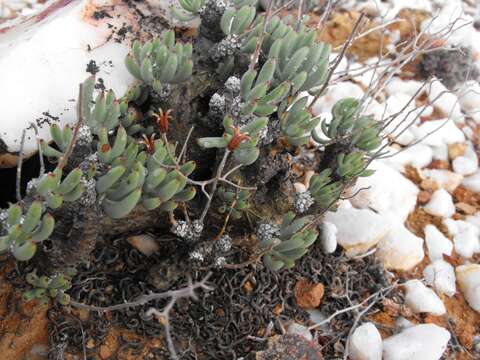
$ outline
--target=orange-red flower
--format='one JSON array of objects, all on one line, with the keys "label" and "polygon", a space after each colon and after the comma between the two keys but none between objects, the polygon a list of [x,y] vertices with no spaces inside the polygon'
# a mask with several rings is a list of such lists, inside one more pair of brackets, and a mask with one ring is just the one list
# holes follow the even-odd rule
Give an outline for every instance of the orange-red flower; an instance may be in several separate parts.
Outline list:
[{"label": "orange-red flower", "polygon": [[143,139],[139,141],[141,142],[140,143],[145,145],[147,152],[151,154],[155,153],[155,134],[152,134],[149,139],[145,134],[142,135]]},{"label": "orange-red flower", "polygon": [[165,112],[164,113],[162,109],[160,109],[159,113],[155,114],[156,118],[156,121],[159,128],[159,131],[163,134],[167,132],[168,130],[169,125],[169,121],[171,118],[170,114],[172,111],[172,109],[170,109]]},{"label": "orange-red flower", "polygon": [[231,151],[234,151],[243,141],[251,139],[249,135],[245,133],[241,133],[240,128],[240,127],[231,126],[233,127],[234,133],[232,138],[228,144],[227,148]]}]

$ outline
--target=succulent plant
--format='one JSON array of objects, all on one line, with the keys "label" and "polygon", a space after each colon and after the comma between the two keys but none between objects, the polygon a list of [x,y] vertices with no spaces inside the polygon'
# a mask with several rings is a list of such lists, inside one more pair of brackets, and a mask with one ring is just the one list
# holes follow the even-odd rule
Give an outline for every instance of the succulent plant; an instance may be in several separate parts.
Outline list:
[{"label": "succulent plant", "polygon": [[242,217],[242,213],[248,209],[248,199],[251,194],[248,190],[232,191],[227,190],[223,187],[219,187],[218,194],[219,198],[222,203],[219,209],[219,213],[226,213],[231,211],[231,217],[234,219],[238,219]]},{"label": "succulent plant", "polygon": [[285,268],[287,269],[293,267],[296,261],[308,252],[308,248],[314,243],[317,238],[318,234],[315,230],[309,230],[304,227],[311,221],[311,217],[303,217],[296,219],[294,212],[288,212],[284,217],[280,227],[278,236],[261,241],[260,246],[268,251],[263,257],[263,261],[266,266],[273,271],[277,271]]},{"label": "succulent plant", "polygon": [[70,301],[70,296],[65,292],[71,287],[70,281],[61,272],[51,277],[37,275],[36,270],[26,275],[26,281],[34,288],[23,293],[23,298],[27,301],[38,299],[43,303],[47,303],[50,298],[54,299],[62,305],[67,305]]},{"label": "succulent plant", "polygon": [[259,155],[258,142],[258,136],[261,130],[265,128],[269,119],[265,117],[258,118],[251,122],[239,128],[233,125],[233,119],[228,116],[224,118],[223,124],[225,131],[223,137],[215,137],[201,138],[197,141],[200,146],[204,148],[226,148],[230,151],[232,151],[237,162],[243,165],[249,165],[256,161]]},{"label": "succulent plant", "polygon": [[[40,142],[43,153],[58,164],[56,169],[30,182],[25,200],[11,206],[0,223],[0,252],[11,252],[19,260],[31,260],[39,243],[50,237],[55,242],[58,228],[67,217],[78,212],[91,217],[126,218],[150,211],[167,212],[170,222],[166,228],[183,242],[190,260],[218,267],[224,266],[233,243],[233,233],[226,234],[228,220],[239,220],[247,210],[257,216],[256,196],[265,196],[266,182],[259,181],[254,174],[257,160],[267,163],[277,155],[288,157],[310,151],[311,138],[320,143],[319,152],[330,154],[312,159],[316,173],[311,179],[307,191],[285,195],[289,199],[294,195],[294,202],[286,201],[272,212],[284,218],[282,225],[260,220],[257,233],[265,265],[272,270],[291,268],[317,239],[314,223],[319,212],[334,208],[344,189],[358,178],[372,173],[366,167],[381,142],[380,127],[373,117],[362,114],[360,100],[342,99],[332,108],[332,120],[328,123],[312,115],[309,108],[312,96],[320,97],[328,84],[331,46],[317,41],[316,31],[305,26],[304,22],[257,13],[256,0],[180,0],[171,10],[182,21],[198,17],[201,23],[197,40],[191,43],[176,39],[173,29],[147,42],[134,41],[124,65],[137,81],[120,98],[111,90],[97,89],[95,76],[88,77],[80,88],[77,125],[61,127],[55,124],[50,127],[52,143]],[[68,283],[60,274],[50,278],[33,274],[27,279],[34,288],[25,297],[47,299],[53,296],[62,303],[68,302]],[[218,216],[209,216],[212,205],[227,215],[220,233],[211,234]],[[211,171],[212,179],[202,178]],[[235,172],[235,180],[226,178]],[[199,125],[208,125],[197,131]]]},{"label": "succulent plant", "polygon": [[37,244],[45,240],[50,236],[54,229],[55,223],[53,216],[45,212],[44,205],[39,201],[34,201],[28,208],[26,213],[19,204],[11,205],[7,211],[7,217],[4,226],[6,233],[0,237],[0,253],[11,251],[14,257],[19,261],[25,261],[31,259],[34,255],[37,249]]},{"label": "succulent plant", "polygon": [[166,32],[162,41],[158,38],[146,42],[142,46],[138,40],[134,42],[132,48],[132,53],[126,57],[125,63],[130,73],[136,78],[146,84],[152,86],[155,91],[162,92],[162,86],[169,84],[175,84],[186,81],[191,75],[193,70],[192,51],[193,49],[192,44],[182,44],[175,41],[175,35],[173,30]]}]

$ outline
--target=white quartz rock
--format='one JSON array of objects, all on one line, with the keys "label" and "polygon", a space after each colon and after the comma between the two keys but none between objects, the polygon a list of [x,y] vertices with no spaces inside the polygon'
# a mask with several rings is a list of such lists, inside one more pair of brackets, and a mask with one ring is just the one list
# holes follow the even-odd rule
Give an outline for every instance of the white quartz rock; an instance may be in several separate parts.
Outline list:
[{"label": "white quartz rock", "polygon": [[382,360],[382,339],[380,333],[373,323],[367,322],[358,327],[353,333],[348,342],[349,350],[349,354],[352,360]]},{"label": "white quartz rock", "polygon": [[467,258],[471,257],[473,254],[480,251],[480,243],[479,238],[480,230],[477,224],[470,219],[470,221],[456,220],[445,218],[442,222],[447,228],[450,234],[453,236],[455,251],[460,255]]},{"label": "white quartz rock", "polygon": [[427,86],[428,90],[428,97],[429,101],[433,103],[434,107],[438,108],[442,113],[443,115],[457,123],[464,123],[464,117],[462,113],[458,98],[454,93],[450,91],[438,80],[434,80]]},{"label": "white quartz rock", "polygon": [[478,211],[472,215],[467,216],[464,220],[476,226],[479,231],[480,231],[480,211]]},{"label": "white quartz rock", "polygon": [[443,145],[435,146],[431,146],[433,154],[433,159],[445,161],[448,161],[449,159],[448,146],[447,144],[441,144]]},{"label": "white quartz rock", "polygon": [[424,178],[432,179],[440,187],[444,189],[449,192],[453,192],[462,182],[463,176],[455,173],[448,170],[440,169],[422,169],[421,174]]},{"label": "white quartz rock", "polygon": [[406,329],[401,332],[386,339],[383,343],[383,360],[439,360],[446,349],[451,334],[445,329],[434,324],[421,324]]},{"label": "white quartz rock", "polygon": [[455,173],[463,175],[470,175],[476,172],[478,167],[478,162],[472,160],[464,156],[457,156],[452,162],[452,166]]},{"label": "white quartz rock", "polygon": [[383,261],[386,268],[394,270],[408,270],[412,268],[422,261],[424,257],[423,244],[423,239],[416,236],[412,233],[401,223],[397,223],[388,234],[378,243],[376,255],[378,257]]},{"label": "white quartz rock", "polygon": [[433,287],[437,292],[442,293],[450,297],[456,294],[456,281],[455,272],[453,266],[447,262],[442,259],[436,260],[432,263],[425,267],[423,274],[426,282],[428,285]]},{"label": "white quartz rock", "polygon": [[424,208],[426,212],[432,215],[442,217],[451,217],[455,212],[455,208],[452,197],[446,190],[442,189],[437,189],[432,195],[430,201],[426,204]]},{"label": "white quartz rock", "polygon": [[368,169],[376,170],[374,174],[368,177],[363,177],[358,179],[352,191],[354,193],[358,192],[356,196],[350,199],[352,205],[358,208],[369,208],[374,210],[385,218],[393,219],[401,221],[405,221],[409,213],[414,210],[417,201],[418,189],[413,183],[396,170],[380,161],[374,161]]},{"label": "white quartz rock", "polygon": [[451,255],[453,249],[453,245],[451,241],[440,232],[434,225],[429,224],[424,227],[425,240],[427,247],[430,260],[433,261],[439,259],[443,259],[443,254]]},{"label": "white quartz rock", "polygon": [[404,171],[405,166],[408,165],[412,166],[416,168],[422,168],[428,165],[432,162],[433,156],[433,152],[431,147],[420,143],[418,144],[412,145],[407,148],[397,149],[390,147],[385,149],[391,157],[388,158],[384,161],[391,166],[400,171]]},{"label": "white quartz rock", "polygon": [[466,221],[459,220],[455,222],[456,226],[456,230],[453,235],[454,235],[453,242],[454,240],[455,251],[461,256],[468,258],[472,257],[474,253],[478,252],[480,250],[479,233],[479,229],[475,225],[471,223]]},{"label": "white quartz rock", "polygon": [[459,266],[455,269],[459,287],[468,303],[475,311],[480,312],[480,264],[469,264]]},{"label": "white quartz rock", "polygon": [[465,135],[456,125],[451,119],[447,118],[445,119],[427,121],[416,127],[412,127],[412,131],[415,136],[417,141],[422,141],[422,143],[432,146],[441,146],[444,144],[460,143],[465,142]]},{"label": "white quartz rock", "polygon": [[405,94],[411,97],[418,93],[420,94],[423,93],[418,91],[424,86],[422,82],[414,80],[404,80],[398,77],[394,77],[393,79],[386,84],[385,88],[386,92],[390,95],[401,93]]},{"label": "white quartz rock", "polygon": [[[149,25],[148,17],[160,16],[172,25],[178,23],[170,15],[171,0],[149,0],[137,3],[133,6],[121,1],[113,0],[56,0],[50,2],[41,12],[27,19],[11,25],[0,24],[0,104],[2,108],[0,139],[0,152],[16,153],[20,150],[21,135],[24,128],[30,127],[30,122],[36,122],[39,126],[39,136],[47,141],[51,140],[49,129],[44,120],[49,116],[58,117],[58,124],[62,126],[76,122],[76,100],[78,96],[79,86],[89,75],[86,71],[87,64],[93,60],[99,68],[96,78],[101,78],[108,89],[113,89],[118,98],[123,96],[129,86],[135,81],[124,65],[125,57],[129,51],[133,38],[141,37],[161,36],[163,26],[157,21],[152,35],[153,27]],[[31,127],[26,134],[24,153],[29,156],[37,151],[36,138]],[[15,166],[10,159],[15,157],[8,154],[0,158],[0,166]],[[99,19],[92,15],[97,11],[103,11],[107,16]],[[116,33],[115,29],[131,29],[121,36]]]},{"label": "white quartz rock", "polygon": [[464,86],[457,92],[460,104],[463,110],[478,123],[480,122],[480,84],[476,81],[469,81],[464,84]]},{"label": "white quartz rock", "polygon": [[287,334],[291,334],[298,335],[304,337],[306,340],[311,341],[313,340],[313,337],[309,329],[303,325],[297,323],[293,323],[288,326]]},{"label": "white quartz rock", "polygon": [[416,313],[429,313],[433,315],[438,316],[442,315],[446,313],[446,309],[441,299],[436,295],[434,291],[425,286],[421,281],[415,279],[407,282],[404,285],[406,289],[405,304],[410,307],[411,310]]},{"label": "white quartz rock", "polygon": [[462,182],[462,184],[465,188],[474,192],[480,192],[480,171],[476,171],[473,175],[464,178]]},{"label": "white quartz rock", "polygon": [[322,230],[320,239],[321,241],[322,248],[325,253],[332,253],[336,250],[337,246],[337,234],[338,230],[334,223],[327,222],[326,221],[322,223]]},{"label": "white quartz rock", "polygon": [[[111,33],[107,23],[122,26],[122,21],[130,25],[133,20],[126,4],[117,4],[112,8],[114,1],[106,1],[99,5],[92,1],[84,0],[73,2],[56,2],[31,19],[10,29],[0,30],[0,101],[2,105],[2,114],[0,140],[4,141],[8,152],[19,152],[21,133],[31,122],[45,117],[42,113],[47,112],[51,115],[59,117],[59,125],[71,124],[76,121],[75,100],[78,95],[78,87],[88,76],[84,69],[91,59],[101,68],[97,76],[102,78],[108,88],[112,88],[118,96],[122,96],[129,85],[133,83],[133,78],[124,66],[124,59],[129,50],[129,44],[108,39]],[[36,152],[35,137],[31,128],[27,133],[24,151],[27,155]],[[93,11],[103,9],[107,11],[115,19],[106,19],[96,20],[92,18]],[[39,126],[40,138],[50,140],[49,126]]]},{"label": "white quartz rock", "polygon": [[334,224],[338,230],[337,235],[337,241],[346,251],[347,256],[354,256],[362,254],[378,243],[391,229],[391,225],[383,219],[383,217],[368,209],[359,209],[345,207],[338,208],[336,212],[326,212],[325,221]]}]

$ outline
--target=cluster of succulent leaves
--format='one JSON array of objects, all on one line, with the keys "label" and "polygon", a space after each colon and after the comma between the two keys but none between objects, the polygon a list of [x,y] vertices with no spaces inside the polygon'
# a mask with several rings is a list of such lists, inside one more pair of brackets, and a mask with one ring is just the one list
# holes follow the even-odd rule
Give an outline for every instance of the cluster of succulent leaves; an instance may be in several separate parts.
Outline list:
[{"label": "cluster of succulent leaves", "polygon": [[24,299],[28,301],[30,300],[37,299],[42,303],[48,303],[49,299],[54,299],[64,306],[70,302],[70,296],[66,292],[71,286],[70,280],[66,278],[64,274],[60,273],[54,275],[50,277],[37,275],[36,270],[26,275],[26,282],[31,285],[32,289],[26,291],[23,295]]},{"label": "cluster of succulent leaves", "polygon": [[219,213],[226,213],[231,211],[231,216],[233,219],[237,219],[241,218],[243,213],[248,209],[248,200],[251,194],[248,190],[231,191],[224,188],[220,187],[218,191],[218,195],[221,202],[222,203],[218,209]]},{"label": "cluster of succulent leaves", "polygon": [[[55,221],[48,211],[58,209],[65,202],[85,201],[84,194],[103,210],[105,215],[115,219],[125,217],[139,205],[146,210],[174,211],[179,202],[187,202],[195,197],[196,190],[188,179],[197,166],[192,161],[182,162],[176,155],[176,147],[167,141],[166,128],[159,128],[163,139],[156,139],[155,127],[141,118],[130,103],[142,104],[151,92],[160,93],[195,76],[193,44],[176,42],[174,31],[167,31],[162,38],[141,43],[136,40],[125,60],[126,69],[139,81],[122,97],[118,99],[113,91],[101,91],[94,100],[95,77],[90,77],[83,84],[79,102],[79,114],[83,121],[82,129],[91,150],[82,164],[66,173],[60,166],[32,182],[31,196],[33,200],[11,205],[1,225],[0,252],[11,251],[18,260],[29,260],[35,253],[38,243],[47,239],[55,229]],[[345,184],[359,176],[370,175],[365,169],[370,153],[380,145],[380,130],[372,117],[360,116],[360,103],[353,99],[340,100],[332,110],[333,119],[328,123],[311,115],[308,107],[311,97],[321,95],[329,76],[330,45],[316,41],[316,32],[307,28],[303,23],[293,26],[288,19],[275,16],[267,19],[265,14],[257,14],[256,0],[228,0],[216,25],[222,33],[217,45],[232,46],[209,71],[219,80],[233,75],[240,79],[240,114],[236,115],[226,112],[223,121],[223,135],[196,139],[201,148],[216,148],[233,157],[237,166],[249,166],[259,158],[261,137],[274,120],[278,122],[280,135],[292,146],[302,146],[310,142],[311,137],[326,146],[339,142],[346,151],[339,154],[334,167],[325,169],[311,178],[309,190],[320,208],[325,209],[339,198]],[[306,228],[312,218],[307,216],[298,219],[289,211],[285,216],[278,236],[262,242],[261,246],[269,251],[264,257],[264,264],[274,271],[292,267],[297,259],[304,255],[317,237],[317,232]],[[43,154],[60,162],[67,156],[77,129],[52,125],[50,131],[54,144],[40,143]],[[231,212],[232,219],[239,219],[248,206],[250,191],[232,191],[220,188],[217,194],[224,210]],[[208,0],[181,0],[172,10],[180,20],[189,20],[199,16],[203,20],[208,9]],[[35,288],[28,297],[63,296],[66,285],[58,285],[60,278],[45,279],[32,276],[30,282]],[[258,64],[238,66],[244,59],[254,59]],[[322,136],[315,130],[321,125]],[[200,61],[203,71],[208,67]],[[238,117],[249,120],[238,122]]]},{"label": "cluster of succulent leaves", "polygon": [[82,173],[80,169],[73,169],[66,177],[62,179],[62,170],[57,167],[54,171],[46,174],[39,178],[34,185],[37,199],[29,204],[12,204],[6,212],[6,218],[2,226],[4,234],[0,238],[0,253],[11,251],[15,258],[20,261],[25,261],[31,259],[34,255],[37,249],[37,244],[42,242],[47,239],[53,232],[55,225],[55,221],[52,215],[48,211],[48,209],[57,209],[61,207],[64,202],[72,202],[78,200],[81,196],[84,190],[84,186],[81,181]]},{"label": "cluster of succulent leaves", "polygon": [[278,235],[261,241],[260,246],[268,251],[263,258],[264,265],[274,271],[292,268],[297,260],[307,253],[310,246],[316,241],[318,234],[315,230],[306,229],[306,227],[312,220],[310,216],[307,216],[296,219],[294,212],[288,212],[284,217],[279,229]]},{"label": "cluster of succulent leaves", "polygon": [[381,142],[379,123],[371,116],[359,115],[360,102],[356,99],[347,98],[337,102],[332,109],[332,119],[328,124],[325,120],[320,124],[324,138],[319,135],[315,128],[312,132],[312,136],[318,143],[326,145],[333,144],[346,144],[345,151],[338,154],[336,160],[336,165],[335,169],[327,168],[312,177],[309,186],[310,192],[322,210],[332,206],[342,193],[344,186],[356,178],[372,175],[372,170],[367,169],[368,161],[372,152],[380,146]]},{"label": "cluster of succulent leaves", "polygon": [[171,84],[177,84],[186,81],[192,74],[193,67],[192,54],[193,47],[191,43],[187,44],[182,44],[175,41],[175,35],[172,29],[166,33],[162,40],[158,38],[147,42],[142,45],[139,41],[134,41],[131,53],[126,57],[125,64],[130,73],[137,79],[148,85],[152,86],[157,92],[162,93],[162,85]]},{"label": "cluster of succulent leaves", "polygon": [[[238,164],[245,165],[250,165],[256,161],[260,152],[258,146],[258,135],[266,126],[268,122],[268,118],[265,117],[257,118],[249,123],[239,128],[234,127],[232,118],[228,116],[224,118],[223,125],[225,130],[222,137],[213,137],[199,138],[197,141],[202,148],[226,148],[233,152],[234,157]],[[234,144],[235,140],[240,134],[248,137],[247,141],[243,141],[239,143]]]}]

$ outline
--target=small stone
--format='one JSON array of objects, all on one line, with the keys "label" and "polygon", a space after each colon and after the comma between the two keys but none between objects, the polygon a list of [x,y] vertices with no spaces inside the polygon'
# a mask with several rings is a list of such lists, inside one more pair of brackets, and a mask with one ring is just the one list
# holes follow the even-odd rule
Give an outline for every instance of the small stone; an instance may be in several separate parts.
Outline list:
[{"label": "small stone", "polygon": [[89,338],[86,343],[86,347],[89,349],[94,349],[96,345],[95,342],[95,340],[91,338]]},{"label": "small stone", "polygon": [[405,304],[410,307],[411,310],[416,313],[429,313],[433,315],[438,316],[442,315],[446,313],[446,309],[443,303],[440,298],[436,295],[434,291],[428,288],[420,281],[415,279],[407,282],[404,285],[406,289]]},{"label": "small stone", "polygon": [[159,251],[159,245],[152,236],[145,234],[137,235],[128,237],[127,240],[131,245],[144,255],[148,257],[155,253],[155,252]]},{"label": "small stone", "polygon": [[473,206],[467,203],[463,202],[460,202],[455,204],[456,209],[463,213],[467,215],[471,215],[475,213],[476,212],[476,208]]},{"label": "small stone", "polygon": [[321,352],[321,348],[317,341],[309,341],[302,336],[295,334],[287,334],[283,335],[276,335],[268,339],[267,349],[259,352],[255,353],[255,360],[286,360],[290,359],[313,360],[322,360],[324,359]]},{"label": "small stone", "polygon": [[462,184],[466,189],[475,192],[480,192],[480,171],[476,171],[475,173],[469,176],[464,178]]},{"label": "small stone", "polygon": [[114,355],[114,353],[113,349],[111,349],[106,345],[101,345],[99,354],[101,359],[104,360],[106,360],[110,358]]},{"label": "small stone", "polygon": [[455,173],[463,175],[469,175],[474,174],[477,170],[478,166],[478,162],[464,156],[457,156],[452,162],[452,167]]},{"label": "small stone", "polygon": [[414,183],[401,174],[400,172],[380,161],[376,161],[368,168],[376,171],[372,176],[358,178],[355,185],[352,189],[352,193],[359,192],[351,200],[352,205],[358,208],[368,208],[374,210],[385,219],[393,219],[403,221],[407,218],[409,213],[414,210],[417,200],[419,190]]},{"label": "small stone", "polygon": [[439,189],[432,194],[432,197],[428,204],[424,208],[426,212],[432,215],[442,217],[451,217],[455,212],[455,208],[452,197],[447,191],[443,189]]},{"label": "small stone", "polygon": [[321,226],[321,232],[320,239],[323,251],[328,254],[332,253],[336,250],[337,246],[337,233],[338,231],[336,227],[333,223],[328,222],[324,221]]},{"label": "small stone", "polygon": [[427,178],[429,179],[425,179],[420,183],[420,187],[424,190],[436,191],[438,188],[438,186],[436,182],[432,179]]},{"label": "small stone", "polygon": [[337,237],[338,244],[346,250],[346,255],[350,257],[356,256],[364,253],[374,246],[391,231],[391,224],[385,220],[382,216],[369,209],[357,209],[345,206],[341,206],[334,212],[327,212],[324,220],[335,225],[338,230]]},{"label": "small stone", "polygon": [[480,264],[469,264],[467,265],[461,265],[456,268],[456,274],[459,286],[465,298],[469,304],[475,311],[480,312]]},{"label": "small stone", "polygon": [[383,360],[439,360],[442,356],[446,349],[451,336],[448,330],[434,324],[419,324],[404,330],[398,334],[392,336],[383,341]]},{"label": "small stone", "polygon": [[427,247],[430,260],[435,261],[433,260],[443,259],[443,254],[452,255],[453,246],[452,242],[441,233],[434,225],[428,224],[424,229],[425,236],[425,240]]},{"label": "small stone", "polygon": [[456,225],[457,231],[455,231],[453,240],[456,252],[461,256],[468,258],[472,257],[474,253],[478,252],[480,250],[479,235],[479,231],[477,227],[473,224],[462,220],[455,221]]},{"label": "small stone", "polygon": [[348,343],[349,353],[352,360],[382,360],[382,339],[380,333],[373,323],[369,322],[361,325],[354,331]]},{"label": "small stone", "polygon": [[430,201],[431,197],[431,193],[430,193],[427,191],[420,191],[417,198],[417,203],[421,205],[424,205]]},{"label": "small stone", "polygon": [[453,266],[447,262],[442,259],[438,259],[440,260],[436,260],[424,269],[423,273],[425,280],[428,285],[433,287],[437,292],[442,293],[450,297],[456,294],[456,281],[455,272]]},{"label": "small stone", "polygon": [[[442,188],[451,193],[462,183],[463,177],[462,175],[453,172],[445,169],[422,169],[422,176],[426,178],[426,179],[430,179],[434,181],[437,185],[437,186]],[[436,190],[435,188],[431,190]]]},{"label": "small stone", "polygon": [[450,160],[452,160],[459,156],[462,156],[465,152],[466,148],[466,144],[464,143],[454,143],[452,144],[448,144],[448,155]]},{"label": "small stone", "polygon": [[407,229],[402,223],[398,224],[378,243],[376,255],[384,264],[387,269],[406,271],[412,268],[422,261],[424,257],[423,244],[423,239],[416,236]]},{"label": "small stone", "polygon": [[296,302],[299,307],[303,309],[310,309],[317,308],[320,304],[323,298],[324,294],[324,288],[323,284],[319,283],[312,283],[304,279],[302,279],[296,282],[295,289],[294,288]]},{"label": "small stone", "polygon": [[303,325],[297,323],[293,323],[288,326],[288,328],[287,333],[290,334],[299,335],[306,339],[306,340],[311,341],[313,340],[313,337],[309,329]]}]

